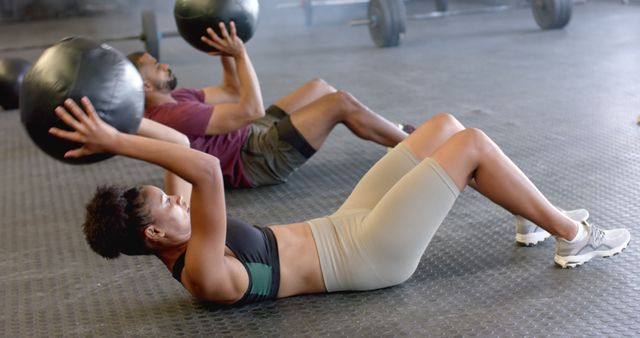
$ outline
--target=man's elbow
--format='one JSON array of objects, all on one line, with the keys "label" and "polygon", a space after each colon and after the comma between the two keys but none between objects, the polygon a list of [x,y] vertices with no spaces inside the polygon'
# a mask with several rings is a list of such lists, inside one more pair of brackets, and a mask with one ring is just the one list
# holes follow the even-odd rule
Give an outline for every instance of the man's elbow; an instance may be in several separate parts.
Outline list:
[{"label": "man's elbow", "polygon": [[256,120],[261,118],[265,116],[265,112],[262,106],[261,105],[257,105],[248,110],[248,114],[251,120]]},{"label": "man's elbow", "polygon": [[265,116],[265,111],[261,108],[246,108],[242,117],[243,118],[241,118],[237,120],[241,127],[243,127],[256,121]]}]

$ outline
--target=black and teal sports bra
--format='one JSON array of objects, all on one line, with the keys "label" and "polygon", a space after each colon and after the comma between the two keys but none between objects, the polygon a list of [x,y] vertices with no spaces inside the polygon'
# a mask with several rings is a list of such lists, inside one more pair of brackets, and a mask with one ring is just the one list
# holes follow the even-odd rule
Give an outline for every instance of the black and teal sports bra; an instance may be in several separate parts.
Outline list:
[{"label": "black and teal sports bra", "polygon": [[[232,305],[240,305],[259,301],[275,299],[278,293],[280,278],[280,271],[278,249],[275,236],[270,228],[253,226],[237,220],[227,217],[226,245],[234,254],[247,270],[249,278],[249,284],[247,290],[241,299]],[[177,260],[173,268],[173,277],[181,283],[181,274],[184,267],[186,251]]]}]

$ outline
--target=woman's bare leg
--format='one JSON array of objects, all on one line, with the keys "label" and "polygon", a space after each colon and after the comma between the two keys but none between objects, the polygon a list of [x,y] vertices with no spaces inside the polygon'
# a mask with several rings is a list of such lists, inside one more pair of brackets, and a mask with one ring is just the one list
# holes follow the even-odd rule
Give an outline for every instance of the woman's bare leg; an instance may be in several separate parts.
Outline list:
[{"label": "woman's bare leg", "polygon": [[575,237],[577,230],[577,224],[556,209],[521,171],[501,150],[488,136],[478,129],[470,128],[459,132],[449,138],[439,148],[432,152],[428,149],[431,145],[423,145],[417,142],[418,138],[412,136],[420,131],[421,127],[403,142],[419,157],[430,156],[441,165],[458,187],[461,192],[471,179],[475,180],[475,189],[485,196],[512,213],[525,217],[554,235],[570,240]]},{"label": "woman's bare leg", "polygon": [[[410,148],[420,160],[429,157],[453,135],[465,129],[464,125],[460,122],[452,115],[448,113],[438,113],[414,131],[408,138],[404,140],[404,144],[411,144]],[[473,178],[469,181],[468,185],[476,190],[475,182]]]}]

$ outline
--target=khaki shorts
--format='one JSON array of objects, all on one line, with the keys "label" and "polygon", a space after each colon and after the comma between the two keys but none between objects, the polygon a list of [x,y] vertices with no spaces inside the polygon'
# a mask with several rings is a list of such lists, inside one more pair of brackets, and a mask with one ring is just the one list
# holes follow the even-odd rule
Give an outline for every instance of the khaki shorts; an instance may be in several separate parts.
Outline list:
[{"label": "khaki shorts", "polygon": [[295,128],[291,123],[289,116],[280,108],[272,105],[266,111],[265,116],[251,125],[242,149],[241,157],[244,167],[245,174],[254,187],[284,183],[288,177],[311,157],[315,151]]}]

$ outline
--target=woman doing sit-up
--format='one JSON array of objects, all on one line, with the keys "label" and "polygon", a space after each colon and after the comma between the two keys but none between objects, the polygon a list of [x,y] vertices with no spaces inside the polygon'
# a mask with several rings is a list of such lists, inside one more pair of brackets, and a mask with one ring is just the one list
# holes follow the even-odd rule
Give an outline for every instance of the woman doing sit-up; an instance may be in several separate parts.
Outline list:
[{"label": "woman doing sit-up", "polygon": [[169,196],[155,186],[144,186],[127,189],[100,188],[89,205],[84,230],[91,247],[102,256],[113,258],[121,254],[155,254],[191,294],[201,300],[225,304],[239,304],[304,294],[352,290],[370,290],[400,284],[411,276],[431,239],[461,192],[469,182],[482,194],[514,214],[519,215],[546,230],[557,238],[555,262],[564,267],[579,265],[597,256],[605,257],[619,253],[627,246],[631,236],[626,229],[602,230],[585,222],[574,221],[553,206],[487,135],[477,129],[465,128],[451,115],[439,114],[429,120],[377,162],[359,182],[352,193],[337,211],[328,216],[301,222],[260,228],[227,218],[221,172],[216,157],[170,143],[119,132],[101,120],[87,98],[82,98],[82,109],[70,100],[56,110],[59,117],[76,131],[50,130],[53,135],[83,144],[81,148],[69,151],[65,156],[79,157],[95,153],[108,152],[143,160],[160,166],[191,183],[193,192]]}]

